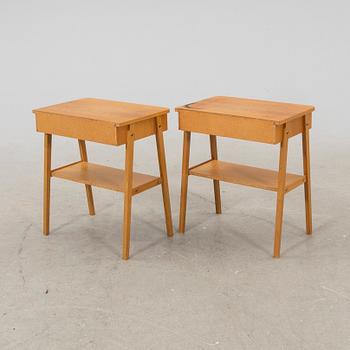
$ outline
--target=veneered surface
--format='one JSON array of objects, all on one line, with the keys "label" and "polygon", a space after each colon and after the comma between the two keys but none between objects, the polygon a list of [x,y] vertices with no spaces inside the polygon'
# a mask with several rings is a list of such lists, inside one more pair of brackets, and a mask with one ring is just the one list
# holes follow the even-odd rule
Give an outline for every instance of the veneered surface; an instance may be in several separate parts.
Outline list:
[{"label": "veneered surface", "polygon": [[126,125],[156,116],[168,113],[170,109],[162,107],[115,101],[91,98],[86,98],[36,109],[33,110],[34,113],[39,112],[68,116],[111,122],[117,126],[121,126]]},{"label": "veneered surface", "polygon": [[312,112],[315,108],[310,105],[304,105],[260,100],[232,97],[220,96],[216,96],[176,108],[176,111],[186,110],[189,111],[195,111],[207,113],[227,115],[237,117],[242,117],[256,119],[267,120],[272,122],[277,125],[282,124],[293,119]]}]

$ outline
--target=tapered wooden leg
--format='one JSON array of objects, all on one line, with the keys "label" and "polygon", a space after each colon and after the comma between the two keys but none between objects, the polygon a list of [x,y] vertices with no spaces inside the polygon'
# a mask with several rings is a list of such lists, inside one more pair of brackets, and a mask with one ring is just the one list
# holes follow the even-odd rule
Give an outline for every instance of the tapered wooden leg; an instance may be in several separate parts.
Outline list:
[{"label": "tapered wooden leg", "polygon": [[180,205],[179,228],[179,232],[184,234],[185,230],[186,209],[187,203],[187,195],[188,183],[189,167],[190,147],[190,143],[191,133],[188,131],[184,131],[183,146],[182,169],[182,173],[181,194]]},{"label": "tapered wooden leg", "polygon": [[[221,201],[220,188],[220,184],[219,180],[213,180],[214,192],[215,200],[216,212],[217,214],[221,214]],[[216,160],[218,159],[217,143],[217,139],[215,135],[210,135],[210,143],[211,155],[211,159]]]},{"label": "tapered wooden leg", "polygon": [[130,237],[131,217],[132,195],[133,169],[134,143],[134,129],[133,125],[130,125],[128,130],[126,146],[125,159],[124,187],[124,209],[123,232],[123,237],[122,258],[126,261],[129,257]]},{"label": "tapered wooden leg", "polygon": [[310,155],[309,132],[309,127],[307,124],[306,115],[304,118],[304,128],[302,136],[303,160],[303,166],[305,179],[304,188],[305,202],[306,224],[306,234],[312,234],[312,217],[311,194],[311,183],[310,178],[311,180],[310,169]]},{"label": "tapered wooden leg", "polygon": [[[89,215],[95,215],[95,209],[94,205],[93,194],[91,185],[85,185],[87,199],[88,205]],[[79,148],[80,152],[81,160],[87,162],[88,160],[87,153],[86,144],[84,140],[78,140],[79,144]]]},{"label": "tapered wooden leg", "polygon": [[52,134],[45,134],[44,137],[44,172],[43,195],[43,235],[49,235],[50,227],[50,195],[51,173],[51,161],[52,139]]},{"label": "tapered wooden leg", "polygon": [[284,128],[283,138],[280,147],[279,170],[278,177],[278,181],[277,202],[276,206],[275,229],[274,252],[274,257],[279,257],[280,255],[281,238],[282,228],[283,213],[285,190],[286,170],[287,164],[288,142],[288,132],[285,126]]},{"label": "tapered wooden leg", "polygon": [[156,117],[156,138],[158,159],[161,181],[164,209],[166,221],[166,225],[167,233],[169,237],[173,236],[173,225],[171,211],[171,207],[169,191],[166,163],[164,144],[162,127],[161,122],[161,117]]}]

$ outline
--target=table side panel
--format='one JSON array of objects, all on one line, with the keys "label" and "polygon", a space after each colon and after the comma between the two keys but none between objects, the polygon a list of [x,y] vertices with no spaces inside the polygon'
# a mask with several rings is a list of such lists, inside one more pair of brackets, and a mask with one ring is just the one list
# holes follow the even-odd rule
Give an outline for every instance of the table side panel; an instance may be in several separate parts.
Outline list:
[{"label": "table side panel", "polygon": [[190,111],[179,111],[179,129],[182,130],[214,135],[240,139],[260,142],[274,144],[279,142],[278,128],[270,121],[238,117],[225,115],[213,114],[204,112]]},{"label": "table side panel", "polygon": [[96,142],[106,144],[117,145],[116,126],[112,123],[103,121],[60,115],[43,112],[36,112],[36,128],[38,132],[40,132],[68,137]]},{"label": "table side panel", "polygon": [[[290,138],[299,134],[303,132],[304,128],[304,116],[302,116],[289,122],[287,122],[288,133],[288,137]],[[306,121],[307,127],[309,130],[312,126],[312,113],[310,113],[306,115]],[[278,138],[281,142],[282,139],[283,131],[283,125],[279,125],[277,130]]]},{"label": "table side panel", "polygon": [[[135,140],[141,139],[152,135],[156,133],[156,117],[152,117],[152,118],[140,121],[134,124]],[[126,143],[127,138],[128,126],[118,127],[116,132],[117,134],[116,139],[117,137],[117,145],[121,145]],[[166,132],[167,128],[167,114],[161,116],[161,130]]]}]

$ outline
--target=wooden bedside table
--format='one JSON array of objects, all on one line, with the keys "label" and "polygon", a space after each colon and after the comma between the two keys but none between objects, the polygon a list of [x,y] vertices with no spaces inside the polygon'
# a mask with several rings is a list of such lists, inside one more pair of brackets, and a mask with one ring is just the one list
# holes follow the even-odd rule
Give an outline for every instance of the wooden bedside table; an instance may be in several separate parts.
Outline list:
[{"label": "wooden bedside table", "polygon": [[[44,236],[49,234],[50,199],[50,184],[51,176],[85,184],[88,205],[90,216],[95,214],[92,190],[92,186],[100,187],[124,193],[124,213],[122,258],[126,260],[129,256],[131,215],[131,208],[132,196],[158,185],[162,186],[163,199],[168,236],[173,236],[173,231],[163,136],[163,132],[167,130],[167,108],[98,99],[86,98],[34,110],[37,131],[44,133],[44,196],[43,229]],[[133,172],[134,141],[153,135],[156,137],[160,176],[158,177]],[[125,170],[116,169],[88,162],[85,140],[117,146],[125,144]],[[51,156],[52,134],[64,136],[78,139],[81,159],[82,160],[51,170]]]},{"label": "wooden bedside table", "polygon": [[[219,96],[175,108],[179,115],[179,129],[184,131],[182,170],[182,179],[179,226],[179,231],[184,234],[185,226],[188,180],[188,175],[193,175],[213,179],[216,209],[216,213],[221,214],[220,181],[249,186],[277,192],[274,251],[274,257],[280,257],[281,234],[284,200],[285,194],[304,183],[306,216],[306,233],[311,234],[312,230],[311,194],[310,183],[310,158],[309,131],[311,124],[313,106]],[[218,161],[216,136],[220,136],[280,145],[279,170],[275,171]],[[195,166],[189,167],[190,143],[191,131],[210,135],[211,159]],[[303,160],[304,175],[286,174],[288,146],[288,139],[302,133]]]}]

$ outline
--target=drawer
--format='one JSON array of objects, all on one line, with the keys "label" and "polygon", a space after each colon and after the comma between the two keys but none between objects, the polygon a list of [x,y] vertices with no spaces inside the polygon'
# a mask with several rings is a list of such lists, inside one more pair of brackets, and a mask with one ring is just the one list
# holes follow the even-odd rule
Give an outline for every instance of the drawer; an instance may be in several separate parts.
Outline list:
[{"label": "drawer", "polygon": [[[36,112],[36,127],[37,131],[49,134],[58,135],[78,139],[113,145],[121,145],[126,143],[128,129],[128,125],[119,127],[117,127],[114,123],[105,121],[83,118],[62,115],[43,112]],[[156,118],[151,118],[137,122],[134,127],[135,131],[135,140],[140,139],[155,134],[156,130]],[[161,127],[162,131],[167,131],[167,114],[161,116]]]},{"label": "drawer", "polygon": [[[182,130],[227,137],[273,144],[281,143],[283,132],[283,125],[276,125],[271,121],[218,114],[214,114],[205,112],[191,111],[179,111],[179,129]],[[298,117],[300,118],[288,122],[286,126],[290,128],[290,137],[302,132],[303,128],[303,117]],[[311,127],[311,114],[307,115],[308,127]]]}]

